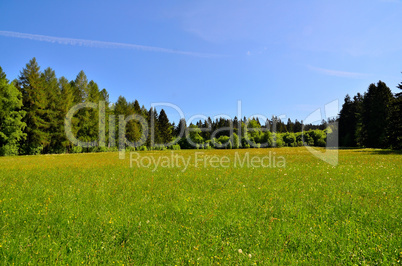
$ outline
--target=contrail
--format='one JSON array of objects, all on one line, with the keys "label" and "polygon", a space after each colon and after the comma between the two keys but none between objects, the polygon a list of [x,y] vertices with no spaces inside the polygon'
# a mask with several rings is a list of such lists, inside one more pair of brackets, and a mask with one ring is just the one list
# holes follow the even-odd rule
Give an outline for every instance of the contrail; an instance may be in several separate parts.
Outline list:
[{"label": "contrail", "polygon": [[191,56],[204,57],[218,57],[222,55],[193,52],[176,50],[172,49],[142,45],[122,43],[111,42],[91,40],[79,39],[41,35],[24,33],[7,31],[0,31],[1,36],[17,38],[26,39],[45,42],[56,43],[65,45],[78,46],[92,47],[97,48],[118,48],[138,50],[152,52],[156,52],[178,54]]}]

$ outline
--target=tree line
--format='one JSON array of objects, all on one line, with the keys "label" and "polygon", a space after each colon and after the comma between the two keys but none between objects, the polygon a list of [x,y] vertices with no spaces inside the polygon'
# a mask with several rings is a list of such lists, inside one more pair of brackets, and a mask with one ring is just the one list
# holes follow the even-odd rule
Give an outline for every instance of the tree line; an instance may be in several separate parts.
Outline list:
[{"label": "tree line", "polygon": [[[100,89],[96,82],[88,79],[84,72],[80,71],[74,80],[56,76],[55,71],[49,67],[42,71],[34,57],[22,69],[18,78],[10,82],[0,66],[0,155],[27,155],[57,153],[70,153],[104,151],[113,151],[118,150],[120,134],[123,134],[126,141],[132,143],[138,143],[144,134],[142,124],[137,120],[129,120],[119,132],[120,124],[115,122],[121,117],[141,116],[152,129],[152,133],[147,135],[141,146],[127,148],[142,150],[152,149],[217,148],[248,148],[294,146],[308,145],[313,146],[325,146],[331,132],[336,130],[335,119],[324,121],[319,125],[303,125],[303,121],[292,121],[288,119],[286,123],[276,116],[261,122],[258,118],[236,118],[232,119],[220,118],[213,120],[209,118],[188,125],[182,118],[177,125],[171,123],[163,109],[159,112],[154,108],[147,109],[136,100],[131,102],[121,95],[115,103],[111,103],[106,89]],[[341,144],[345,146],[387,147],[400,148],[401,129],[400,122],[400,93],[394,96],[381,81],[376,85],[370,85],[369,90],[365,95],[358,95],[352,100],[347,96],[339,117]],[[105,145],[84,147],[74,145],[68,138],[65,132],[65,118],[70,109],[78,104],[104,102],[105,121],[100,121],[105,124]],[[72,134],[81,141],[89,142],[99,140],[99,109],[80,108],[71,119]],[[373,123],[375,117],[380,124]],[[386,119],[380,119],[381,115],[385,115]]]},{"label": "tree line", "polygon": [[[339,115],[339,137],[340,145],[344,147],[362,147],[402,149],[402,92],[399,92],[394,95],[388,86],[384,82],[380,81],[376,84],[370,84],[366,92],[363,94],[358,93],[352,98],[346,94],[342,108]],[[402,82],[396,87],[402,91]]]}]

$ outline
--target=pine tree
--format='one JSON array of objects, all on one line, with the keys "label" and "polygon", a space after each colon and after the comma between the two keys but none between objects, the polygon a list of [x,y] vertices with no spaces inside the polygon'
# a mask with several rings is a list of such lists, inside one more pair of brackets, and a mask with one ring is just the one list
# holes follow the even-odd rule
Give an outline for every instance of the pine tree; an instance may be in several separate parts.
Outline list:
[{"label": "pine tree", "polygon": [[104,125],[104,129],[103,127],[100,129],[104,130],[104,133],[105,139],[101,141],[104,141],[104,143],[99,143],[105,145],[105,147],[109,145],[109,140],[107,136],[109,136],[110,132],[109,131],[109,118],[112,113],[113,113],[111,109],[110,108],[110,104],[109,95],[106,89],[105,88],[100,91],[100,101],[104,101],[105,105],[105,109],[104,111],[105,115],[101,121]]},{"label": "pine tree", "polygon": [[43,152],[46,153],[56,153],[63,152],[62,147],[61,141],[61,136],[64,132],[61,131],[64,121],[58,120],[59,107],[61,103],[64,99],[60,98],[60,91],[58,85],[58,81],[55,72],[51,68],[47,68],[41,75],[42,85],[45,92],[47,98],[46,101],[47,103],[45,113],[45,119],[47,126],[46,130],[47,138],[47,143],[45,144]]},{"label": "pine tree", "polygon": [[294,129],[294,132],[302,132],[302,125],[296,118],[295,122],[294,127],[293,131]]},{"label": "pine tree", "polygon": [[75,102],[76,103],[82,103],[87,98],[88,88],[88,80],[83,70],[81,70],[78,74],[76,78],[72,83],[72,87],[74,88]]},{"label": "pine tree", "polygon": [[[68,152],[71,150],[71,142],[67,138],[65,132],[64,121],[68,112],[70,108],[74,106],[75,99],[74,94],[74,90],[69,82],[65,77],[61,77],[58,81],[58,85],[60,93],[60,100],[58,105],[58,109],[57,120],[59,121],[57,133],[58,132],[57,138],[60,142],[62,147]],[[76,137],[77,129],[76,131],[78,122],[77,117],[72,117],[73,133]]]},{"label": "pine tree", "polygon": [[[86,132],[84,133],[85,137],[88,141],[97,141],[99,136],[98,137],[99,127],[99,109],[87,108],[85,108],[85,114],[83,118],[85,122],[86,126]],[[85,102],[90,103],[94,103],[98,105],[99,107],[100,96],[100,92],[97,83],[96,83],[92,80],[88,83],[87,90],[87,94],[85,100]]]},{"label": "pine tree", "polygon": [[141,108],[138,101],[136,100],[135,99],[134,106],[134,110],[135,114],[140,114],[141,116]]},{"label": "pine tree", "polygon": [[163,144],[166,144],[172,141],[172,125],[171,125],[167,116],[164,110],[165,109],[162,109],[159,115],[158,119],[159,131],[160,137],[162,141]]},{"label": "pine tree", "polygon": [[356,106],[357,103],[351,100],[350,96],[346,95],[342,108],[339,115],[339,137],[340,145],[344,147],[353,147],[357,146],[356,137],[356,131],[358,122]]},{"label": "pine tree", "polygon": [[[116,133],[120,132],[119,129],[119,124],[120,124],[119,120],[119,116],[121,116],[121,114],[124,118],[125,119],[128,112],[128,103],[125,97],[121,96],[119,96],[114,106],[113,113],[115,115],[116,123],[116,127],[115,131]],[[116,143],[117,147],[119,145],[118,141],[120,140],[118,139],[116,139]],[[118,136],[118,138],[122,137],[124,136]]]},{"label": "pine tree", "polygon": [[294,132],[294,124],[289,117],[287,123],[286,127],[289,133],[290,132]]},{"label": "pine tree", "polygon": [[[91,108],[81,108],[75,115],[77,123],[75,131],[77,132],[76,137],[78,139],[85,142],[92,142],[98,140],[98,120],[99,110]],[[77,76],[75,80],[71,83],[74,93],[75,104],[82,103],[93,103],[98,104],[100,99],[100,94],[99,89],[97,84],[93,81],[88,82],[87,77],[83,71],[80,71]],[[91,148],[87,147],[87,152]]]},{"label": "pine tree", "polygon": [[180,133],[181,135],[182,133],[181,138],[185,137],[186,127],[186,120],[183,118],[181,118],[178,125],[175,130],[175,134],[174,132],[175,137],[179,137],[180,135]]},{"label": "pine tree", "polygon": [[6,76],[1,67],[0,68],[0,156],[9,155],[17,155],[19,151],[19,142],[24,139],[26,135],[23,132],[23,130],[26,125],[22,120],[25,114],[25,111],[21,110],[22,106],[22,95],[20,91],[12,84],[10,84],[6,77]]},{"label": "pine tree", "polygon": [[23,108],[26,114],[22,121],[27,124],[26,125],[24,132],[27,136],[25,141],[21,144],[22,153],[27,154],[36,154],[40,153],[45,145],[49,142],[47,134],[48,125],[46,120],[47,96],[42,84],[40,68],[35,58],[32,58],[23,70],[21,71],[18,82],[18,89],[22,92]]},{"label": "pine tree", "polygon": [[387,136],[386,131],[390,116],[390,106],[392,98],[392,94],[391,91],[383,81],[379,81],[377,85],[373,84],[370,85],[367,92],[364,97],[363,102],[362,125],[362,141],[364,146],[369,147],[378,148],[382,148],[386,147],[387,143]]},{"label": "pine tree", "polygon": [[[389,143],[392,148],[397,149],[402,149],[402,92],[400,92],[395,94],[395,96],[392,101],[391,105],[391,109],[390,120],[388,125]],[[402,90],[402,81],[397,87],[398,89]]]},{"label": "pine tree", "polygon": [[153,148],[155,147],[155,144],[161,144],[162,142],[159,131],[159,122],[158,115],[157,111],[153,108],[151,107],[148,112],[147,119],[147,120],[149,127],[149,132],[148,137],[146,142],[148,147]]},{"label": "pine tree", "polygon": [[[131,120],[127,122],[126,127],[126,133],[127,139],[133,143],[139,140],[141,136],[140,127],[140,125],[138,121],[134,120]],[[136,114],[135,109],[135,103],[129,103],[127,107],[126,114],[125,113],[126,118],[131,115],[135,115]]]}]

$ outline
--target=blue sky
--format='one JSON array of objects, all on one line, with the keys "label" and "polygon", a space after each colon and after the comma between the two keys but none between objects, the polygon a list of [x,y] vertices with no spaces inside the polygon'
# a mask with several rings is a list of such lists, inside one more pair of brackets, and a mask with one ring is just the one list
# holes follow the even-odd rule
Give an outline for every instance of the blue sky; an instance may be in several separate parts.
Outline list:
[{"label": "blue sky", "polygon": [[[382,80],[396,93],[396,85],[402,81],[402,0],[326,1],[179,1],[54,1],[0,1],[0,65],[11,80],[18,77],[20,71],[32,57],[36,57],[42,69],[51,66],[57,74],[73,80],[81,69],[102,88],[106,88],[113,102],[121,94],[131,101],[136,99],[148,108],[152,102],[170,102],[180,107],[188,118],[196,114],[211,116],[226,114],[233,117],[237,114],[237,101],[242,100],[242,115],[247,117],[256,114],[268,116],[283,115],[292,119],[304,120],[311,112],[338,98],[340,106],[346,94],[354,95],[367,89],[370,83]],[[167,113],[173,120],[177,119],[174,110],[167,108]]]}]

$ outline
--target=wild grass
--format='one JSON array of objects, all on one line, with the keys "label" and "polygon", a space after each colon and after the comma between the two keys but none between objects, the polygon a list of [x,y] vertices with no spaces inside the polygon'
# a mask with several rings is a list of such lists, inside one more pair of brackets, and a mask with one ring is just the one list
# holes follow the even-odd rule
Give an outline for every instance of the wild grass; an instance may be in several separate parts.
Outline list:
[{"label": "wild grass", "polygon": [[[159,168],[154,172],[149,168],[130,167],[128,153],[125,160],[118,160],[118,153],[107,153],[6,157],[0,158],[0,264],[78,264],[100,263],[166,265],[191,264],[350,264],[400,264],[402,260],[402,183],[402,158],[400,154],[388,154],[373,150],[340,150],[339,165],[332,166],[314,157],[303,148],[281,148],[276,149],[220,150],[204,150],[204,156],[227,156],[234,162],[236,153],[264,157],[270,151],[286,159],[286,168],[230,167],[195,167],[194,156],[195,150],[173,151],[186,158],[191,157],[191,164],[185,172],[180,168]],[[171,156],[171,151],[140,152],[141,156]]]}]

